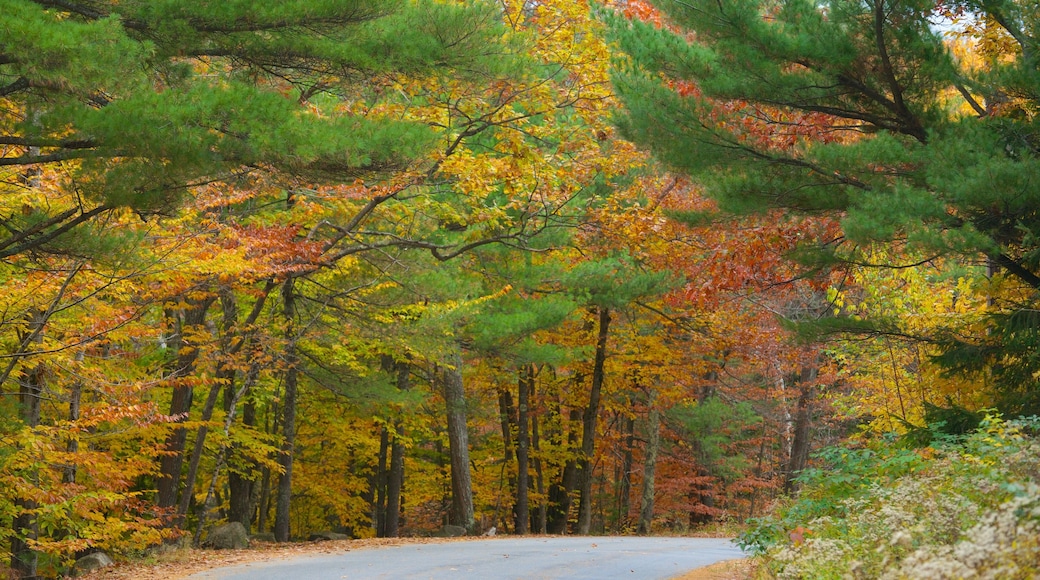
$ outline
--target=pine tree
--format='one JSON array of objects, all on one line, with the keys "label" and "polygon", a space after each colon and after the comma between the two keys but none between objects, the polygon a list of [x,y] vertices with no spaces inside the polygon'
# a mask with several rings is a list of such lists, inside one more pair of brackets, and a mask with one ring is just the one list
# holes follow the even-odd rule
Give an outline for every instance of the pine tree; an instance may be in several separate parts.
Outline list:
[{"label": "pine tree", "polygon": [[143,216],[171,212],[189,187],[263,169],[321,183],[354,181],[361,172],[396,168],[433,143],[429,127],[320,107],[322,94],[377,101],[384,82],[394,73],[423,74],[436,70],[462,76],[486,69],[499,50],[495,8],[479,3],[460,8],[439,2],[324,0],[267,3],[251,2],[3,0],[4,25],[0,32],[0,176],[11,185],[26,174],[50,167],[61,168],[65,187],[76,195],[58,206],[41,203],[4,213],[0,258],[48,246],[74,227],[118,207],[131,207]]},{"label": "pine tree", "polygon": [[[945,343],[944,363],[956,370],[990,373],[1002,384],[1008,411],[1036,411],[1040,396],[1037,380],[1040,326],[1034,314],[1040,288],[1040,146],[1037,11],[1028,3],[1017,0],[938,3],[915,0],[823,1],[793,0],[781,3],[758,0],[662,2],[656,2],[670,20],[663,27],[608,14],[614,36],[630,58],[616,70],[615,83],[627,110],[617,119],[625,135],[650,148],[664,163],[696,177],[726,210],[747,212],[773,208],[841,218],[845,236],[812,250],[820,265],[830,260],[860,261],[862,250],[877,242],[959,260],[980,276],[997,273],[1014,287],[995,295],[990,331],[955,329],[929,338]],[[967,54],[953,51],[942,30],[961,30],[965,21],[971,23],[960,36],[970,42]],[[983,66],[969,66],[970,55]]]}]

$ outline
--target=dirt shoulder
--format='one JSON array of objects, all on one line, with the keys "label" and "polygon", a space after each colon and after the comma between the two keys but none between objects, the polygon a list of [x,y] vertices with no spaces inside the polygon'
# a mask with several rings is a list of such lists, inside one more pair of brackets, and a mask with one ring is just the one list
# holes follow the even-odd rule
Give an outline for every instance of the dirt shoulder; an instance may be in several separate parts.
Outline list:
[{"label": "dirt shoulder", "polygon": [[705,567],[696,569],[672,579],[673,580],[747,580],[756,577],[757,567],[752,559],[741,559],[724,561]]}]

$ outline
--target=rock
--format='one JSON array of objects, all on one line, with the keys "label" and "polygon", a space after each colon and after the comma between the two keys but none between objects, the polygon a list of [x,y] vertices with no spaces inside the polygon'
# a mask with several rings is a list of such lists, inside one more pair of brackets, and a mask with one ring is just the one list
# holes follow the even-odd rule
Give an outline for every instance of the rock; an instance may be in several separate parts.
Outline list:
[{"label": "rock", "polygon": [[310,541],[322,541],[345,540],[351,539],[350,535],[328,531],[321,532],[316,532],[311,534],[308,539]]},{"label": "rock", "polygon": [[451,525],[445,525],[439,532],[434,535],[437,537],[458,537],[467,535],[467,529],[461,526]]},{"label": "rock", "polygon": [[496,527],[494,526],[493,526],[487,530],[483,535],[488,537],[495,536],[497,531]]},{"label": "rock", "polygon": [[202,543],[204,547],[216,549],[243,549],[249,547],[249,538],[244,526],[239,522],[231,522],[209,529],[206,540]]},{"label": "rock", "polygon": [[72,576],[81,576],[89,573],[95,570],[107,567],[113,565],[114,561],[105,552],[96,552],[79,558],[75,563],[72,572]]},{"label": "rock", "polygon": [[276,541],[274,534],[271,532],[261,532],[251,535],[250,539],[255,541],[273,543]]}]

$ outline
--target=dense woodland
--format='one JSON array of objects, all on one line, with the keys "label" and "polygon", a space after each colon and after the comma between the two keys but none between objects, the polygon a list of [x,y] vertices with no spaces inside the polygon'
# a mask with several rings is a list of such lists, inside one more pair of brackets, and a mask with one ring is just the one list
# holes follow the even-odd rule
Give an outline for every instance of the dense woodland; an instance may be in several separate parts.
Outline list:
[{"label": "dense woodland", "polygon": [[[201,541],[212,524],[231,521],[285,543],[327,530],[359,537],[435,534],[447,525],[517,534],[681,533],[751,520],[744,544],[762,552],[782,577],[829,577],[795,569],[790,551],[820,545],[827,523],[864,510],[870,477],[933,479],[987,465],[994,510],[1013,501],[1027,538],[1040,520],[1035,424],[1012,419],[1040,412],[1040,11],[1033,0],[624,1],[298,0],[291,2],[148,0],[0,0],[0,536],[16,578],[62,575],[76,556],[97,549],[129,557],[167,541]],[[928,542],[910,526],[882,562],[862,558],[852,572],[873,578]],[[839,561],[805,551],[802,561]]]}]

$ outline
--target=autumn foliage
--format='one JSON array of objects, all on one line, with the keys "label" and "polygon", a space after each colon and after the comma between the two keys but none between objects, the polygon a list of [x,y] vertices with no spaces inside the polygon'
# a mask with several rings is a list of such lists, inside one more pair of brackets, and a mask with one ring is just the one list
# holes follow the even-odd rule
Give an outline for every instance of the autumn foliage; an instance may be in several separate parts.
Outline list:
[{"label": "autumn foliage", "polygon": [[[90,550],[129,556],[181,539],[200,544],[214,524],[231,520],[283,542],[329,531],[360,537],[437,534],[453,524],[471,533],[653,533],[732,525],[767,514],[778,497],[797,493],[820,448],[842,441],[926,431],[936,409],[1029,408],[1034,392],[996,389],[992,380],[1028,376],[1031,360],[1021,329],[1034,297],[1030,232],[1005,230],[987,246],[966,223],[972,209],[950,210],[941,232],[900,229],[908,220],[855,221],[870,210],[847,194],[912,181],[921,159],[900,157],[875,135],[895,126],[833,107],[802,106],[740,93],[751,75],[724,82],[696,68],[712,61],[682,19],[640,0],[591,7],[581,2],[378,2],[357,14],[325,0],[245,12],[241,2],[223,12],[181,1],[156,6],[17,0],[15,20],[51,60],[0,46],[0,536],[15,574],[58,576]],[[977,42],[955,45],[966,68],[983,69],[1013,40],[988,28],[965,32]],[[1010,124],[1035,114],[1028,96],[1013,90],[994,106]],[[811,535],[808,527],[788,529],[795,550]],[[839,156],[844,147],[877,157],[853,163]],[[685,129],[697,135],[696,146],[674,145]],[[47,39],[67,34],[68,54]],[[774,70],[785,80],[807,64]]]}]

